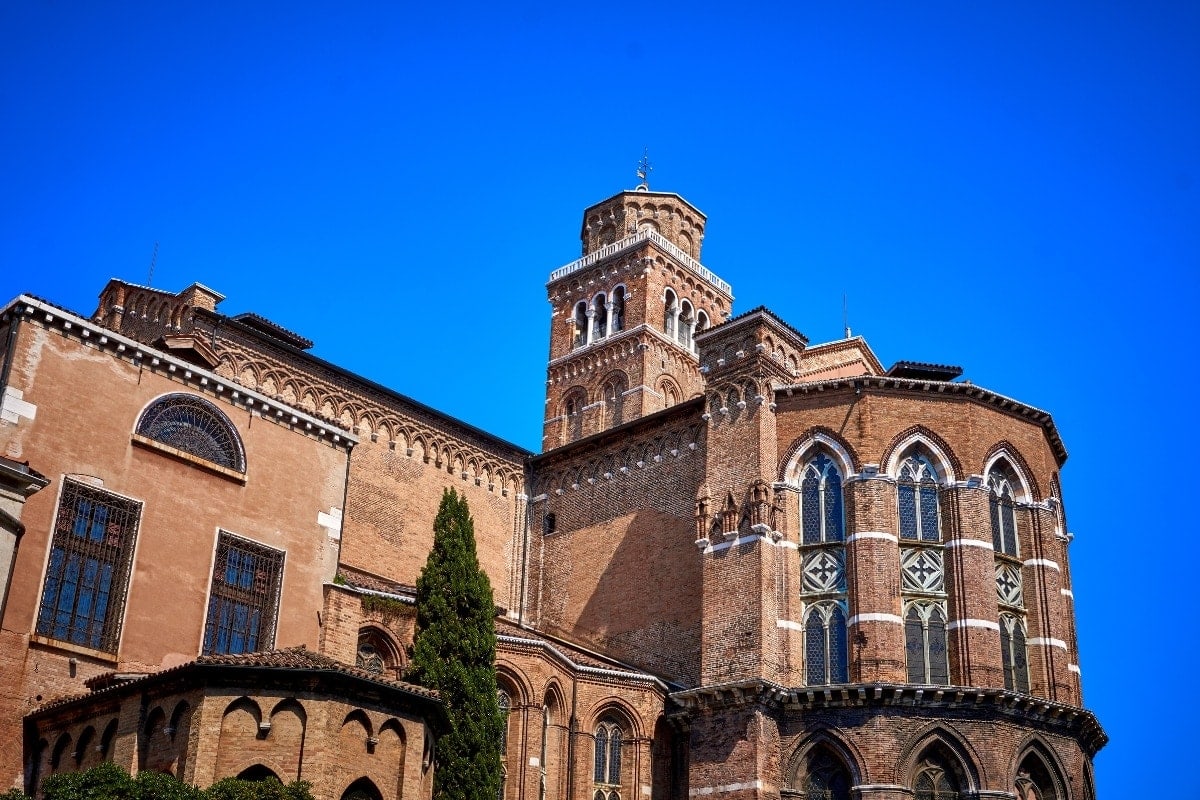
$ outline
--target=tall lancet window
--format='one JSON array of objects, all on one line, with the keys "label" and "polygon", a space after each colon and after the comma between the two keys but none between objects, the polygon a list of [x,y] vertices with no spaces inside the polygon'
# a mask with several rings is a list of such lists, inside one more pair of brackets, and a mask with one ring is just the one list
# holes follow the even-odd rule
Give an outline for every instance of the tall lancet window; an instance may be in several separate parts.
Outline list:
[{"label": "tall lancet window", "polygon": [[916,449],[901,462],[897,480],[898,514],[901,543],[900,560],[908,682],[922,684],[949,684],[949,675],[946,630],[947,621],[944,558],[940,528],[939,487],[938,471],[926,453]]},{"label": "tall lancet window", "polygon": [[600,293],[594,298],[592,304],[592,332],[591,341],[596,341],[608,335],[608,316],[607,299],[604,293]]},{"label": "tall lancet window", "polygon": [[664,296],[664,331],[668,337],[675,338],[678,327],[679,307],[678,300],[675,294],[671,289],[666,289]]},{"label": "tall lancet window", "polygon": [[610,333],[615,333],[624,330],[625,326],[625,298],[626,290],[624,285],[616,286],[612,292],[611,299]]},{"label": "tall lancet window", "polygon": [[847,682],[848,677],[846,585],[842,477],[834,461],[825,452],[818,452],[801,471],[800,498],[802,586],[806,676],[806,684],[813,685]]},{"label": "tall lancet window", "polygon": [[575,348],[582,347],[588,343],[588,336],[589,322],[587,312],[587,304],[581,301],[576,305],[573,317],[573,335],[572,346]]},{"label": "tall lancet window", "polygon": [[992,466],[987,476],[992,534],[995,553],[995,574],[1000,630],[1002,663],[1005,689],[1027,693],[1030,689],[1026,636],[1026,612],[1023,594],[1023,566],[1019,558],[1020,544],[1015,510],[1018,492],[1023,490],[1014,470],[1002,458]]}]

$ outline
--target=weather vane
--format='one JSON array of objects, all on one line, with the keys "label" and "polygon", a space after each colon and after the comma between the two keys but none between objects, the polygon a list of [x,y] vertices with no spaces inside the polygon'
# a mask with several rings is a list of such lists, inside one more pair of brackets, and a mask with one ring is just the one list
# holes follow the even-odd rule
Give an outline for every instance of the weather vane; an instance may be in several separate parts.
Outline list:
[{"label": "weather vane", "polygon": [[649,173],[653,168],[650,163],[648,157],[648,148],[645,148],[643,155],[638,164],[636,174],[640,181],[638,189],[645,190],[649,190],[648,179]]}]

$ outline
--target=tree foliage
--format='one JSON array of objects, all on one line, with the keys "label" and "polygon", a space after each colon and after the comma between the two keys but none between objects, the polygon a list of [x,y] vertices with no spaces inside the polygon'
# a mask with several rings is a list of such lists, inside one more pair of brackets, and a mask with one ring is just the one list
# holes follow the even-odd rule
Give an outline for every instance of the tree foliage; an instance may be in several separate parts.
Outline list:
[{"label": "tree foliage", "polygon": [[445,707],[450,731],[437,741],[434,792],[438,800],[494,800],[500,788],[500,745],[504,721],[499,709],[494,665],[496,641],[494,625],[495,608],[489,579],[479,566],[473,524],[466,499],[449,488],[444,493],[435,522],[433,548],[417,582],[417,621],[409,677],[415,682],[438,691]]},{"label": "tree foliage", "polygon": [[[203,790],[191,786],[169,774],[145,771],[133,777],[112,762],[106,762],[80,772],[59,773],[46,778],[41,787],[43,800],[313,800],[310,783],[295,781],[285,785],[275,778],[259,781],[250,781],[233,778],[226,778]],[[29,800],[20,790],[14,789],[0,795],[0,800]]]}]

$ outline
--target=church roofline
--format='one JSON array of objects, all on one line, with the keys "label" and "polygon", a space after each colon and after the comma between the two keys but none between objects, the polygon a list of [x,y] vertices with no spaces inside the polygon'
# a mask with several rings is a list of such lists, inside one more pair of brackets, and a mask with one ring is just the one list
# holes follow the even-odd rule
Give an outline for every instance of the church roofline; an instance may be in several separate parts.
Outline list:
[{"label": "church roofline", "polygon": [[415,411],[429,415],[448,426],[473,435],[496,447],[510,449],[513,460],[519,460],[534,455],[531,451],[412,398],[404,394],[304,350],[281,339],[262,332],[256,328],[239,322],[236,318],[203,309],[196,309],[198,314],[207,316],[223,324],[231,323],[240,330],[257,337],[261,341],[280,348],[293,357],[333,373],[339,377],[345,378],[365,389],[379,393],[391,400],[411,406]]},{"label": "church roofline", "polygon": [[988,404],[1008,413],[1039,424],[1043,429],[1060,467],[1066,462],[1068,454],[1050,413],[1029,405],[970,383],[913,379],[886,375],[878,376],[861,375],[819,381],[805,382],[777,387],[774,393],[787,395],[816,393],[833,390],[871,388],[876,389],[959,395]]},{"label": "church roofline", "polygon": [[282,417],[286,414],[297,431],[328,439],[332,445],[348,450],[358,442],[358,438],[334,421],[330,421],[253,390],[204,368],[150,345],[144,344],[59,306],[28,294],[21,294],[0,309],[0,318],[12,313],[21,319],[32,318],[36,311],[42,313],[36,324],[56,326],[67,332],[79,329],[79,338],[100,350],[141,364],[149,357],[149,368],[160,366],[169,377],[193,390],[232,404],[244,397],[247,408],[257,406],[267,411],[275,411],[275,415],[264,413],[263,418],[277,417],[281,424],[287,424]]},{"label": "church roofline", "polygon": [[808,344],[808,337],[785,321],[765,306],[761,305],[695,334],[697,342],[712,335],[717,335],[717,332],[727,332],[733,327],[744,323],[752,318],[759,317],[769,321],[777,326],[784,332],[792,336],[797,340],[794,344],[799,344],[799,349],[804,350]]}]

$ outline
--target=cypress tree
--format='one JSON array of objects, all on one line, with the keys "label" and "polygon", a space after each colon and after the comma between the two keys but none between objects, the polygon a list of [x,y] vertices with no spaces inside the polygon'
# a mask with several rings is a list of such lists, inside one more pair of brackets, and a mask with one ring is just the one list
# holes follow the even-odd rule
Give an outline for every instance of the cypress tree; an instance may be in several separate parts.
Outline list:
[{"label": "cypress tree", "polygon": [[495,608],[490,582],[479,566],[473,527],[466,498],[446,488],[434,524],[433,547],[416,585],[417,621],[409,673],[411,681],[438,691],[445,707],[450,730],[437,741],[434,795],[439,800],[496,800],[500,787],[500,741],[504,722],[499,709],[494,665],[496,641],[494,625]]}]

